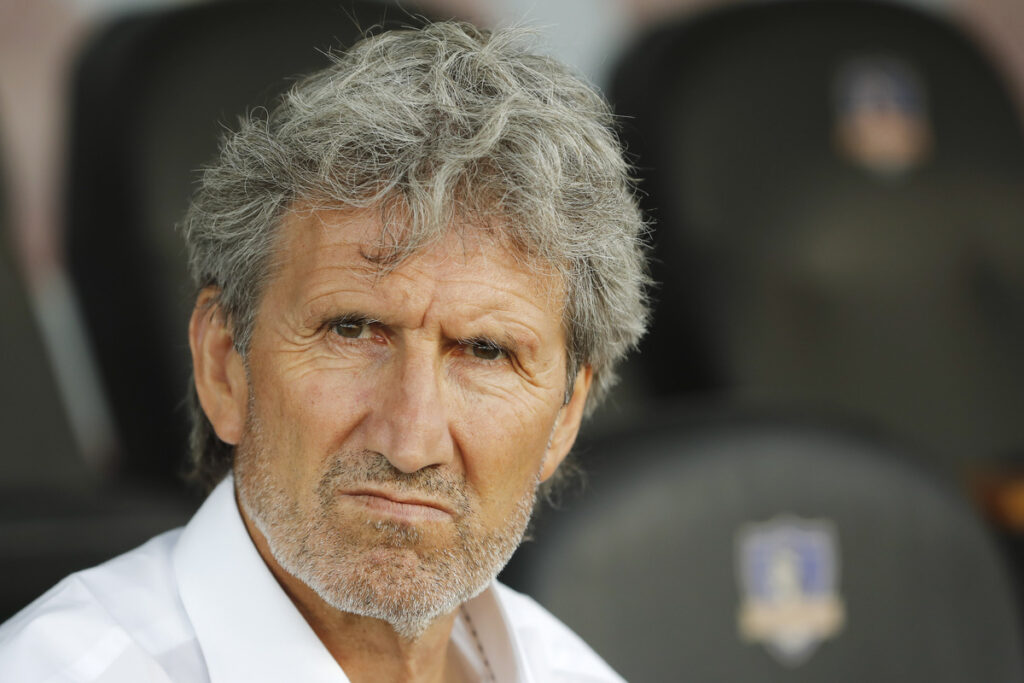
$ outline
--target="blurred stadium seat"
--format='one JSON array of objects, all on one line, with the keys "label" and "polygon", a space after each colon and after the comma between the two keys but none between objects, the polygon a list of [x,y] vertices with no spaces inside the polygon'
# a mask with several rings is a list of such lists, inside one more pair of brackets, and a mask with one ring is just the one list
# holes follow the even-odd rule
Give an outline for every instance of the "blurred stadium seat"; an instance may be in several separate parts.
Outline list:
[{"label": "blurred stadium seat", "polygon": [[875,419],[926,446],[938,467],[953,472],[987,458],[1024,456],[1024,260],[1024,133],[1002,80],[975,46],[955,28],[918,7],[870,1],[786,1],[741,4],[695,16],[642,37],[620,63],[610,95],[626,126],[625,138],[638,163],[646,207],[655,221],[656,279],[662,282],[652,330],[642,354],[646,376],[661,396],[716,393],[760,403],[822,406]]},{"label": "blurred stadium seat", "polygon": [[187,440],[187,417],[184,406],[190,367],[186,328],[194,293],[187,275],[183,242],[174,225],[182,218],[201,166],[213,160],[221,134],[250,109],[271,103],[298,75],[328,64],[324,51],[349,44],[374,26],[416,24],[409,10],[367,0],[225,0],[121,16],[100,29],[83,50],[73,82],[67,234],[68,261],[120,438],[122,472],[174,485],[182,469]]},{"label": "blurred stadium seat", "polygon": [[586,498],[539,520],[535,541],[520,548],[528,557],[519,584],[570,625],[631,682],[657,681],[949,683],[1021,681],[1024,676],[1024,641],[1007,572],[986,529],[955,492],[916,463],[906,448],[856,425],[817,418],[668,407],[616,438],[603,438],[582,447],[590,471]]},{"label": "blurred stadium seat", "polygon": [[101,480],[100,474],[89,469],[76,448],[49,362],[10,243],[3,186],[0,181],[0,383],[0,434],[4,435],[0,455],[0,578],[0,623],[66,575],[109,558],[144,541],[156,533],[181,524],[191,510],[189,501],[159,497],[144,489],[112,488]]},{"label": "blurred stadium seat", "polygon": [[[0,434],[4,435],[3,453],[0,457],[0,487],[6,490],[46,485],[73,490],[87,486],[90,474],[75,445],[53,374],[12,245],[9,208],[6,202],[5,178],[0,172],[0,362],[3,366],[0,370]],[[0,155],[0,168],[4,159]]]}]

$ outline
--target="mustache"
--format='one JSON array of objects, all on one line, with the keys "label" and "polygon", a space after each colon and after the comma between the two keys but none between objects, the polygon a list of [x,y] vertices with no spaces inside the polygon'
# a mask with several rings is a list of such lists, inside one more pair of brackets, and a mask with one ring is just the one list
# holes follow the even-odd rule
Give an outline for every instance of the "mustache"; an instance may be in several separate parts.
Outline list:
[{"label": "mustache", "polygon": [[322,505],[329,506],[339,489],[357,488],[363,485],[379,485],[397,493],[422,494],[429,498],[440,499],[462,515],[469,514],[472,509],[465,476],[451,470],[438,467],[428,467],[409,473],[400,470],[393,466],[383,454],[367,450],[356,452],[343,452],[334,456],[325,470],[317,487],[317,494]]}]

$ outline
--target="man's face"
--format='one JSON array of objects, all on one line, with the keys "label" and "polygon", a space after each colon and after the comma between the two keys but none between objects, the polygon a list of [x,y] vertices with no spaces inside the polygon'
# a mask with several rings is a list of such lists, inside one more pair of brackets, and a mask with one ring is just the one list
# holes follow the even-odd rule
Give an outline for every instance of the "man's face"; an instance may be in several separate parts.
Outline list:
[{"label": "man's face", "polygon": [[486,587],[520,542],[539,482],[550,476],[572,445],[590,378],[589,368],[580,373],[572,401],[563,407],[567,367],[562,317],[563,289],[554,273],[527,267],[501,245],[453,234],[384,275],[368,258],[381,231],[375,213],[295,213],[282,228],[280,267],[267,287],[258,312],[247,362],[247,397],[235,397],[243,429],[236,453],[235,472],[241,508],[266,538],[276,562],[336,608],[389,621],[402,635],[412,636]]}]

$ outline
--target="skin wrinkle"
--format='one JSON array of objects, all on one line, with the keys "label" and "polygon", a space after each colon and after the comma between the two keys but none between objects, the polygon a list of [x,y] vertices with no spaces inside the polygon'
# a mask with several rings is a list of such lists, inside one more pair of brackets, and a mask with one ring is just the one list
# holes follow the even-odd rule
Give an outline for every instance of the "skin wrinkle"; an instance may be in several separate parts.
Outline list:
[{"label": "skin wrinkle", "polygon": [[[403,272],[382,271],[378,265],[369,260],[368,262],[355,267],[353,274],[365,274],[369,280],[378,280],[389,277],[410,280],[410,275]],[[338,293],[328,288],[324,293],[310,297],[308,305],[303,308],[303,322],[323,315],[322,310],[315,304],[325,298],[334,299]],[[544,287],[543,297],[538,297],[538,308],[563,300],[564,293],[559,286]],[[328,210],[320,212],[316,222],[322,230],[327,229],[328,216],[341,217],[349,214],[356,215],[366,215],[365,211]],[[542,282],[550,279],[551,269],[534,265]],[[464,236],[459,242],[462,259],[467,258],[470,252]],[[328,263],[322,266],[324,272],[315,274],[323,274],[326,282],[330,277],[331,273],[337,266]],[[415,284],[405,296],[419,296],[429,300],[430,293],[416,291]],[[527,262],[515,249],[516,264],[525,266]],[[518,293],[510,288],[501,291],[514,296]],[[502,242],[497,245],[511,250],[511,245],[507,245]],[[536,347],[536,335],[530,335],[535,342],[529,345]],[[299,211],[294,215],[301,216],[306,215],[304,211]],[[447,259],[442,259],[438,265],[443,265]],[[477,236],[473,236],[476,241],[481,239]],[[347,269],[353,272],[353,267]],[[327,308],[332,307],[328,303]]]},{"label": "skin wrinkle", "polygon": [[[330,338],[331,332],[321,329],[315,335],[301,336],[301,342],[294,342],[282,328],[274,330],[273,335],[280,345],[280,353],[294,358],[293,363],[282,363],[286,370],[297,373],[296,378],[302,378],[308,373],[322,371],[329,368],[336,371],[359,371],[356,361],[345,356],[345,341],[335,339],[325,344],[324,335]],[[552,375],[560,376],[561,368],[549,358],[546,363],[534,355],[525,354],[529,363],[525,366],[513,359],[507,359],[526,385],[491,384],[491,388],[508,401],[522,401],[523,397],[518,390],[525,388],[531,392],[531,397],[536,398],[552,383]],[[381,363],[386,361],[382,349],[379,354]],[[455,343],[455,338],[445,335]],[[401,340],[396,345],[405,346]]]},{"label": "skin wrinkle", "polygon": [[[313,294],[303,306],[297,320],[288,320],[299,335],[307,337],[309,343],[316,343],[322,322],[331,317],[333,311],[350,313],[357,312],[382,320],[385,326],[422,327],[430,313],[429,308],[424,309],[423,319],[416,321],[393,321],[379,311],[386,310],[391,303],[387,301],[378,310],[371,310],[369,305],[363,306],[358,301],[367,298],[366,294],[355,289],[331,288],[332,277],[338,274],[339,267],[328,259],[328,265],[311,269],[309,279],[317,283],[311,286]],[[499,322],[505,334],[491,335],[497,337],[512,336],[516,341],[514,345],[520,353],[519,360],[527,362],[517,366],[523,377],[536,386],[542,374],[546,375],[552,366],[539,366],[534,362],[539,339],[534,331],[514,321],[501,319],[499,314]],[[467,301],[460,313],[460,317],[475,325],[495,310],[500,311],[507,301],[515,299],[518,293],[515,289],[495,283],[492,293],[509,295],[507,299],[496,296],[486,306]],[[403,270],[385,274],[391,287],[402,290],[402,297],[394,296],[391,299],[418,300],[428,301],[434,293],[418,289],[409,271]],[[552,288],[544,287],[544,295],[534,303],[536,311],[543,310],[543,304],[550,303]],[[369,275],[376,272],[369,267],[353,273],[352,269],[344,269],[349,276],[367,275],[367,279],[377,280]],[[331,212],[337,220],[344,220],[349,216],[363,215],[363,212]],[[451,341],[466,337],[457,330],[441,330]],[[334,256],[337,249],[351,248],[355,243],[347,242],[327,250],[325,256]],[[463,258],[471,252],[463,237],[459,241]],[[316,221],[322,231],[326,218],[322,213]],[[311,248],[308,244],[300,244],[295,247],[300,250]],[[445,265],[453,255],[432,266]],[[475,309],[484,315],[474,315],[471,311]],[[278,334],[291,334],[289,330]]]}]

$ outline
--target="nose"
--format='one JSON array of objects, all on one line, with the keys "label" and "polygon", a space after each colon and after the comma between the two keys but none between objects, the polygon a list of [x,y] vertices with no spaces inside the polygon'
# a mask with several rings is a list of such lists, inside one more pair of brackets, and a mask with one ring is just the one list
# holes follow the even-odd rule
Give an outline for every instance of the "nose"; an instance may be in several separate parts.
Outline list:
[{"label": "nose", "polygon": [[443,371],[439,362],[430,353],[408,350],[393,357],[377,388],[375,405],[370,412],[368,448],[384,455],[395,468],[407,474],[430,466],[448,463],[454,458],[454,442],[450,433],[443,387]]}]

